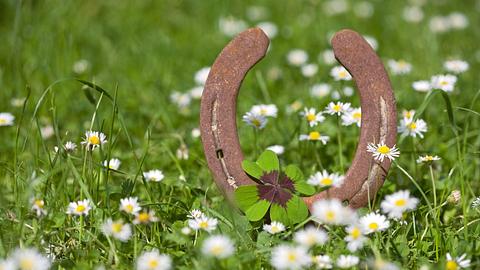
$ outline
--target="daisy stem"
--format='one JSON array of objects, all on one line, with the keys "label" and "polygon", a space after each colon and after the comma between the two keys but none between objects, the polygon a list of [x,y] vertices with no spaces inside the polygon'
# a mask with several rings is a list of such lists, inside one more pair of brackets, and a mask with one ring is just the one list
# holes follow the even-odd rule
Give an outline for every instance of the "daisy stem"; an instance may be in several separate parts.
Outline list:
[{"label": "daisy stem", "polygon": [[314,142],[313,141],[314,147],[314,151],[316,160],[318,164],[319,168],[323,170],[323,165],[322,165],[320,157],[318,152],[319,150],[318,144],[317,144]]},{"label": "daisy stem", "polygon": [[252,129],[254,130],[254,142],[255,152],[255,156],[257,156],[257,158],[259,154],[258,139],[258,132],[256,128]]},{"label": "daisy stem", "polygon": [[434,207],[436,210],[437,204],[436,189],[435,180],[433,172],[433,169],[431,163],[429,166],[430,175],[432,184],[432,188],[434,204]]},{"label": "daisy stem", "polygon": [[84,216],[82,215],[80,216],[79,229],[79,240],[80,246],[82,242],[83,230]]},{"label": "daisy stem", "polygon": [[337,115],[337,138],[339,153],[339,157],[340,169],[343,173],[344,170],[343,159],[343,150],[341,136],[341,128],[340,117],[341,116]]}]

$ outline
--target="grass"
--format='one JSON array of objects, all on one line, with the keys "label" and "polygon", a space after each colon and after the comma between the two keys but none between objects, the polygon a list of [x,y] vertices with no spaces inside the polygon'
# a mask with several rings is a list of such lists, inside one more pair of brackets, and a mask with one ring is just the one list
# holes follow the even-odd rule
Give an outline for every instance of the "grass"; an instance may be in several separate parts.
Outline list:
[{"label": "grass", "polygon": [[[359,128],[339,126],[333,117],[329,117],[318,129],[332,138],[331,143],[317,149],[297,141],[298,134],[308,130],[295,114],[286,114],[286,108],[295,101],[321,110],[331,101],[331,97],[315,98],[308,93],[314,83],[327,82],[335,90],[355,84],[334,82],[329,75],[330,67],[317,60],[319,53],[329,48],[328,39],[331,33],[344,28],[351,28],[363,34],[375,37],[379,44],[377,52],[385,63],[389,59],[404,59],[413,65],[413,71],[406,76],[391,75],[399,112],[403,109],[416,109],[418,117],[427,121],[428,131],[423,138],[399,137],[398,146],[401,152],[371,208],[375,211],[386,194],[405,189],[421,200],[417,210],[408,214],[405,225],[394,221],[387,231],[371,236],[366,246],[355,254],[364,262],[371,258],[382,258],[412,270],[424,266],[444,268],[446,252],[456,256],[465,253],[472,262],[471,269],[480,268],[480,211],[470,206],[472,200],[479,195],[480,163],[480,113],[478,73],[480,68],[478,1],[429,1],[424,8],[425,18],[417,25],[402,20],[404,1],[371,1],[375,11],[371,18],[360,18],[351,10],[355,1],[347,1],[351,8],[344,14],[329,17],[322,8],[323,1],[92,1],[0,1],[0,112],[11,112],[16,117],[14,126],[0,128],[0,258],[6,258],[16,247],[34,247],[54,258],[53,269],[90,269],[102,264],[108,269],[131,269],[135,260],[143,251],[155,248],[171,256],[177,269],[269,269],[271,248],[282,242],[290,242],[294,227],[289,227],[285,233],[271,236],[262,231],[262,222],[249,223],[242,213],[228,205],[215,186],[205,161],[200,139],[192,136],[191,131],[198,126],[199,100],[193,100],[189,107],[180,110],[169,98],[174,89],[183,93],[195,86],[194,75],[200,68],[211,65],[219,52],[230,39],[219,31],[218,18],[229,15],[245,20],[250,27],[257,24],[246,15],[250,6],[264,6],[267,14],[264,20],[274,22],[279,29],[266,58],[248,74],[239,97],[238,115],[239,135],[246,158],[253,160],[270,144],[284,145],[286,150],[281,159],[282,164],[298,164],[307,177],[319,169],[319,161],[328,171],[345,171],[354,154],[359,133]],[[226,234],[236,243],[235,255],[225,260],[206,259],[199,250],[208,233],[202,232],[188,237],[181,233],[190,210],[197,208],[220,221],[216,233]],[[150,225],[135,225],[133,238],[127,244],[105,237],[99,229],[107,218],[132,220],[118,210],[120,198],[137,195],[143,207],[155,210],[160,221]],[[410,83],[444,73],[443,62],[451,58],[467,60],[471,67],[459,77],[453,93],[433,91],[428,94],[414,91]],[[259,103],[275,103],[279,109],[279,118],[270,119],[265,129],[255,133],[240,120],[242,114]],[[467,29],[434,34],[429,28],[429,18],[438,15],[447,15],[455,10],[469,17]],[[310,62],[319,63],[319,71],[313,78],[304,78],[298,69],[287,64],[285,56],[293,47],[308,51]],[[329,227],[330,242],[314,250],[314,254],[326,253],[333,257],[349,253],[343,240],[345,233],[341,228]],[[79,142],[89,129],[103,131],[109,142],[96,151],[86,152]],[[86,198],[91,199],[96,206],[85,219],[66,215],[68,203]],[[141,173],[156,168],[164,172],[165,178],[161,183],[145,182]],[[76,142],[80,148],[72,154],[54,154],[53,148],[70,140]],[[48,215],[39,219],[31,209],[31,198],[43,198]],[[421,166],[416,163],[418,155],[434,154],[443,158],[431,166]],[[118,171],[105,170],[101,163],[113,156],[123,161]],[[78,59],[88,59],[91,68],[81,74],[75,74],[71,68]],[[176,151],[181,145],[188,146],[189,158],[185,160],[177,158]],[[449,203],[447,199],[453,190],[459,190],[462,198],[458,203]],[[41,129],[47,126],[53,127],[54,136],[42,138]],[[14,98],[26,99],[22,105],[15,108],[10,102]],[[358,96],[341,98],[358,107]],[[274,68],[282,72],[278,80],[271,79]],[[369,212],[368,207],[358,211],[363,214]]]}]

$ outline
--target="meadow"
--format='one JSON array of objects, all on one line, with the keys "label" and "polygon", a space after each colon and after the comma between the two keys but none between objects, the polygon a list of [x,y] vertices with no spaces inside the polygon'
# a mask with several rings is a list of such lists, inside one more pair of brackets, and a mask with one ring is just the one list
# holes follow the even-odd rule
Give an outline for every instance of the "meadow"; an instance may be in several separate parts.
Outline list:
[{"label": "meadow", "polygon": [[[196,1],[192,0],[152,1],[68,1],[0,0],[0,217],[0,270],[96,269],[480,269],[480,84],[478,78],[480,67],[480,1],[426,0],[390,1],[319,0],[297,1]],[[389,74],[397,103],[399,133],[396,145],[381,153],[379,144],[370,151],[393,161],[385,183],[373,201],[364,208],[353,210],[333,199],[319,203],[306,220],[291,223],[265,218],[255,220],[227,202],[213,180],[204,155],[199,128],[200,99],[209,68],[224,46],[241,31],[256,26],[263,29],[271,39],[267,56],[247,74],[238,98],[237,125],[245,160],[255,161],[267,148],[277,155],[282,168],[295,163],[314,192],[341,184],[353,158],[360,134],[360,105],[354,82],[333,57],[329,40],[335,32],[348,27],[362,34],[381,58]],[[335,219],[323,214],[333,212]]]}]

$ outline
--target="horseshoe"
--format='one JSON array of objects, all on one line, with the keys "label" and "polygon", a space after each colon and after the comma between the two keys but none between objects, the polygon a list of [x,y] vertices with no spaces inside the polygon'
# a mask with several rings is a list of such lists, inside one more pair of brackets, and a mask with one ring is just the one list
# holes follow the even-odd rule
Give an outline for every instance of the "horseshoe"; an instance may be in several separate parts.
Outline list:
[{"label": "horseshoe", "polygon": [[[385,69],[381,61],[374,51],[361,35],[351,30],[346,29],[336,33],[331,42],[336,59],[350,72],[356,84],[359,93],[362,113],[361,119],[360,138],[353,161],[345,176],[344,184],[340,187],[331,189],[303,199],[310,209],[315,201],[327,198],[337,198],[348,203],[351,207],[356,208],[364,206],[375,197],[376,193],[382,185],[388,172],[391,163],[387,158],[382,162],[376,161],[371,154],[367,152],[367,144],[383,142],[389,146],[395,145],[397,132],[396,119],[396,104],[391,84]],[[260,28],[252,28],[241,33],[226,46],[219,55],[212,66],[201,98],[200,119],[201,137],[208,165],[219,188],[231,201],[235,188],[241,185],[255,184],[243,170],[241,166],[243,155],[239,142],[236,121],[236,106],[238,93],[242,82],[247,72],[259,61],[265,56],[269,43],[269,39]]]}]

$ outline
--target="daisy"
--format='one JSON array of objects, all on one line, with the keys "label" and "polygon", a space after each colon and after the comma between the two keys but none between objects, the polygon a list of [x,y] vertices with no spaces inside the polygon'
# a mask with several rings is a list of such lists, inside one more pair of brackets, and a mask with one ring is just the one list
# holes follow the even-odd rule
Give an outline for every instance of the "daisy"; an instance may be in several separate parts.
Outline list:
[{"label": "daisy", "polygon": [[256,105],[251,108],[250,112],[257,115],[261,115],[265,117],[277,117],[278,109],[276,105],[274,104],[258,104],[260,105]]},{"label": "daisy", "polygon": [[464,254],[458,257],[454,258],[449,254],[451,253],[447,253],[446,256],[446,260],[445,269],[448,270],[456,270],[470,267],[471,261],[468,259],[466,259],[466,254]]},{"label": "daisy", "polygon": [[412,120],[403,119],[400,121],[400,125],[398,128],[398,132],[403,134],[401,135],[405,136],[418,137],[422,138],[424,137],[423,133],[427,132],[427,126],[426,122],[422,119],[418,119],[414,121]]},{"label": "daisy", "polygon": [[34,199],[36,198],[32,199],[32,211],[35,211],[38,217],[43,216],[47,214],[47,211],[44,209],[45,205],[44,200],[40,199]]},{"label": "daisy", "polygon": [[415,23],[417,23],[423,20],[424,14],[421,8],[417,6],[413,5],[415,6],[408,6],[404,8],[403,13],[403,19],[408,22]]},{"label": "daisy", "polygon": [[345,225],[350,223],[356,220],[356,212],[347,206],[343,206],[340,200],[336,199],[324,199],[314,203],[312,209],[312,215],[315,221],[323,224],[340,225]]},{"label": "daisy", "polygon": [[307,64],[302,66],[301,67],[301,72],[303,76],[309,78],[314,76],[318,71],[318,65],[314,64]]},{"label": "daisy", "polygon": [[68,141],[67,141],[64,146],[65,151],[68,152],[74,152],[76,150],[77,146],[74,142]]},{"label": "daisy", "polygon": [[74,64],[72,69],[74,73],[78,74],[82,74],[86,72],[90,66],[90,64],[88,60],[84,59],[77,60]]},{"label": "daisy", "polygon": [[200,137],[201,133],[199,128],[194,128],[193,130],[192,128],[191,135],[193,138],[197,138]]},{"label": "daisy", "polygon": [[335,115],[335,114],[340,116],[341,115],[348,111],[351,105],[350,103],[346,103],[338,102],[336,103],[332,102],[331,101],[325,109],[325,112],[331,115]]},{"label": "daisy", "polygon": [[12,259],[15,265],[16,265],[16,269],[23,270],[46,270],[50,268],[51,262],[45,257],[41,254],[35,249],[28,248],[30,249],[18,249],[14,251],[12,255]]},{"label": "daisy", "polygon": [[151,182],[159,182],[163,180],[164,179],[164,175],[162,171],[157,169],[153,169],[155,170],[146,171],[148,172],[143,172],[143,175],[146,181]]},{"label": "daisy", "polygon": [[460,202],[461,198],[461,192],[458,190],[453,190],[449,196],[447,197],[447,201],[450,203],[454,204],[458,204]]},{"label": "daisy", "polygon": [[427,92],[431,90],[431,85],[429,81],[423,80],[419,80],[421,81],[416,81],[412,83],[412,88],[417,91],[422,92]]},{"label": "daisy", "polygon": [[91,202],[87,199],[85,199],[80,201],[74,202],[70,202],[68,207],[67,214],[72,215],[83,216],[81,215],[87,216],[92,207],[91,206]]},{"label": "daisy", "polygon": [[41,127],[40,131],[42,139],[47,139],[51,137],[55,134],[54,131],[55,133],[53,126],[49,125]]},{"label": "daisy", "polygon": [[466,61],[458,60],[450,60],[444,62],[443,67],[449,72],[451,72],[457,74],[463,73],[469,69],[469,65]]},{"label": "daisy", "polygon": [[469,22],[468,18],[465,14],[458,12],[454,12],[447,16],[450,23],[450,26],[454,29],[462,29],[466,28],[469,24]]},{"label": "daisy", "polygon": [[204,216],[201,216],[201,217],[193,219],[189,219],[188,222],[189,227],[195,231],[202,230],[209,232],[210,232],[214,231],[217,227],[218,223],[218,221],[216,218],[212,218]]},{"label": "daisy", "polygon": [[192,88],[188,91],[188,94],[192,97],[190,98],[196,99],[200,99],[203,93],[204,87],[205,86],[196,86]]},{"label": "daisy", "polygon": [[247,112],[244,116],[243,114],[242,120],[249,125],[255,128],[256,129],[263,129],[266,125],[268,121],[265,116],[258,114],[250,112]]},{"label": "daisy", "polygon": [[191,101],[191,95],[190,97],[189,93],[182,93],[177,91],[173,91],[170,96],[170,100],[178,107],[181,109],[185,109],[186,108],[190,105]]},{"label": "daisy", "polygon": [[298,111],[302,108],[303,104],[301,101],[297,100],[287,106],[286,109],[287,114],[291,114]]},{"label": "daisy", "polygon": [[274,152],[275,154],[280,155],[284,153],[285,149],[285,147],[281,145],[273,145],[266,148],[266,149]]},{"label": "daisy", "polygon": [[378,213],[370,213],[360,218],[359,222],[362,229],[366,234],[370,234],[370,233],[382,231],[386,230],[389,226],[390,224],[386,217],[385,216]]},{"label": "daisy", "polygon": [[263,230],[271,234],[276,234],[281,232],[285,230],[285,227],[281,222],[273,221],[272,220],[271,224],[264,224],[263,226]]},{"label": "daisy", "polygon": [[373,50],[377,50],[378,48],[378,42],[374,37],[366,35],[363,36],[363,37],[372,48]]},{"label": "daisy", "polygon": [[339,187],[342,185],[344,180],[344,176],[339,175],[338,173],[334,173],[330,174],[325,170],[321,171],[323,172],[317,172],[311,176],[310,177],[307,181],[308,184],[316,186],[325,187],[331,187],[329,186]]},{"label": "daisy", "polygon": [[417,158],[417,163],[432,163],[433,161],[437,161],[441,159],[441,158],[435,155],[435,156],[430,155],[426,155],[424,156],[419,156],[418,160]]},{"label": "daisy", "polygon": [[17,268],[14,261],[11,259],[6,259],[4,260],[0,259],[0,269],[3,270],[16,270]]},{"label": "daisy", "polygon": [[381,202],[381,206],[382,212],[387,213],[390,218],[394,218],[398,219],[402,218],[403,212],[414,210],[419,202],[417,198],[410,196],[410,192],[407,190],[402,190],[386,196],[385,199]]},{"label": "daisy", "polygon": [[313,226],[308,226],[306,229],[300,230],[296,232],[293,238],[295,242],[302,246],[309,248],[318,245],[322,245],[326,243],[328,239],[328,237],[327,233],[323,230],[319,228],[317,228]]},{"label": "daisy", "polygon": [[349,225],[346,229],[347,235],[344,239],[347,243],[347,249],[352,252],[354,252],[361,248],[364,244],[364,243],[367,239],[364,235],[364,234],[360,226],[355,224],[351,224],[353,225]]},{"label": "daisy", "polygon": [[182,143],[176,151],[176,157],[180,160],[188,160],[189,156],[189,151],[187,146],[185,145],[187,144]]},{"label": "daisy", "polygon": [[219,28],[221,32],[225,35],[229,37],[233,37],[248,28],[247,24],[242,20],[237,19],[231,16],[227,17],[223,17],[219,19]]},{"label": "daisy", "polygon": [[307,249],[301,246],[296,247],[283,244],[273,248],[271,256],[271,264],[274,268],[279,270],[286,269],[301,269],[309,266],[312,260],[310,255],[308,253]]},{"label": "daisy", "polygon": [[130,224],[124,224],[122,220],[113,221],[112,219],[107,219],[107,221],[102,225],[102,229],[103,233],[107,236],[111,236],[116,239],[121,241],[122,242],[126,242],[131,237],[132,233],[132,229]]},{"label": "daisy", "polygon": [[308,60],[308,55],[304,50],[298,49],[294,49],[290,51],[289,51],[286,57],[287,57],[287,61],[290,65],[295,66],[301,66],[307,62]]},{"label": "daisy", "polygon": [[310,134],[302,134],[299,136],[299,140],[302,141],[306,140],[313,141],[321,141],[323,145],[327,144],[330,138],[328,137],[330,136],[322,135],[317,131],[312,131],[308,133]]},{"label": "daisy", "polygon": [[411,73],[412,65],[404,60],[397,60],[399,61],[393,60],[389,60],[388,63],[388,65],[393,74],[400,75]]},{"label": "daisy", "polygon": [[276,25],[274,23],[270,22],[261,22],[257,24],[257,27],[261,28],[270,39],[272,39],[277,35],[278,29]]},{"label": "daisy", "polygon": [[10,104],[14,107],[22,107],[24,104],[26,100],[26,98],[12,98]]},{"label": "daisy", "polygon": [[197,85],[201,85],[201,86],[205,85],[207,79],[211,69],[209,66],[206,66],[197,71],[194,76],[194,80]]},{"label": "daisy", "polygon": [[357,256],[351,255],[340,255],[337,259],[336,263],[337,267],[344,269],[349,268],[356,266],[359,262],[359,258]]},{"label": "daisy", "polygon": [[400,153],[394,144],[392,147],[388,147],[383,141],[381,143],[377,144],[373,143],[369,143],[367,147],[367,152],[368,152],[372,153],[374,158],[378,161],[383,162],[386,156],[392,162],[395,158],[399,157]]},{"label": "daisy", "polygon": [[403,110],[402,113],[403,119],[406,121],[412,121],[415,114],[415,110]]},{"label": "daisy", "polygon": [[114,159],[110,159],[110,161],[106,160],[103,162],[104,167],[106,167],[113,170],[118,170],[121,164],[121,161],[119,159],[113,158]]},{"label": "daisy", "polygon": [[138,198],[136,197],[129,197],[120,200],[120,208],[119,206],[120,211],[122,211],[128,214],[135,215],[141,210],[141,208],[138,203]]},{"label": "daisy", "polygon": [[203,242],[202,249],[202,253],[207,256],[222,259],[229,257],[234,253],[235,247],[232,241],[229,237],[221,235],[214,235],[209,237]]},{"label": "daisy", "polygon": [[323,122],[325,119],[326,118],[322,115],[322,111],[317,113],[315,108],[305,108],[303,112],[300,113],[300,115],[304,117],[308,123],[310,127],[312,127],[316,126],[319,122]]},{"label": "daisy", "polygon": [[86,149],[91,151],[95,150],[95,148],[99,147],[107,142],[105,134],[97,131],[87,131],[85,135],[85,139],[81,143],[81,144],[86,146]]},{"label": "daisy", "polygon": [[329,49],[325,49],[318,57],[320,62],[322,61],[327,65],[332,65],[336,63],[336,59],[333,50]]},{"label": "daisy", "polygon": [[0,126],[13,126],[15,118],[11,113],[5,112],[1,112],[0,115]]},{"label": "daisy", "polygon": [[155,211],[151,210],[149,211],[145,211],[139,212],[136,214],[135,215],[135,219],[133,220],[133,224],[146,224],[159,221],[158,217],[155,216]]},{"label": "daisy", "polygon": [[205,215],[202,211],[197,209],[192,209],[194,210],[191,210],[188,216],[192,218],[197,219],[204,217],[205,217]]},{"label": "daisy", "polygon": [[347,81],[352,80],[352,77],[348,71],[342,66],[336,66],[331,69],[330,74],[334,79],[335,81],[339,81],[342,80]]},{"label": "daisy", "polygon": [[159,253],[158,250],[154,249],[154,250],[146,252],[144,252],[137,258],[136,265],[136,269],[139,270],[167,270],[172,269],[172,261],[169,255]]},{"label": "daisy", "polygon": [[330,269],[333,267],[331,258],[327,255],[317,255],[312,258],[312,262],[313,262],[317,269]]},{"label": "daisy", "polygon": [[353,95],[354,94],[354,90],[353,88],[349,86],[345,86],[343,89],[344,96],[345,95],[349,97]]},{"label": "daisy", "polygon": [[190,235],[192,231],[190,227],[184,227],[181,229],[181,233],[185,235]]},{"label": "daisy", "polygon": [[431,77],[431,85],[433,89],[438,89],[442,90],[446,92],[452,92],[454,88],[455,84],[457,80],[457,77],[453,75],[448,74],[446,75],[436,75]]},{"label": "daisy", "polygon": [[472,202],[471,207],[474,208],[480,208],[480,197],[476,197]]},{"label": "daisy", "polygon": [[359,128],[361,125],[361,108],[351,108],[351,109],[345,112],[341,117],[342,121],[342,125],[347,126],[354,124],[356,124]]},{"label": "daisy", "polygon": [[432,16],[429,22],[429,27],[432,32],[437,33],[442,33],[447,31],[450,30],[451,26],[450,19],[449,21],[448,17],[438,16]]},{"label": "daisy", "polygon": [[331,91],[331,87],[329,84],[323,83],[319,83],[321,84],[316,84],[314,85],[310,88],[310,92],[311,96],[319,98],[327,96]]}]

